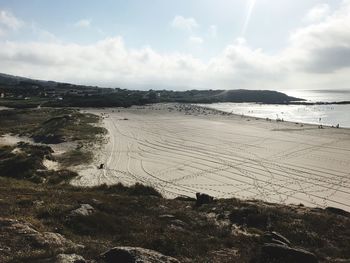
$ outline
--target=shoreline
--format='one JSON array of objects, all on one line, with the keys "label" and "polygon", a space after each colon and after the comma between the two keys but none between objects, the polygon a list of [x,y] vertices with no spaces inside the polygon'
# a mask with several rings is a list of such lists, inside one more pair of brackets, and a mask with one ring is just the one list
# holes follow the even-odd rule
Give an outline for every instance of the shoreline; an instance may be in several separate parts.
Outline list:
[{"label": "shoreline", "polygon": [[[315,122],[311,122],[299,121],[298,120],[294,121],[288,120],[284,120],[284,118],[272,118],[266,117],[256,116],[245,114],[240,114],[234,113],[220,109],[215,108],[213,107],[209,107],[203,104],[192,104],[195,106],[199,106],[208,109],[216,110],[222,112],[234,115],[243,117],[260,119],[265,120],[283,123],[293,123],[299,125],[307,125],[318,126],[322,126],[322,128],[326,128],[345,129],[350,129],[350,126],[343,126],[338,123],[336,123],[340,125],[337,128],[335,124],[321,123],[319,124]],[[251,103],[255,105],[270,106],[275,106],[275,104],[267,104]],[[215,103],[218,104],[227,104],[225,103]],[[234,104],[242,104],[240,103],[231,103]],[[303,106],[310,106],[308,105],[300,105]],[[283,106],[287,106],[285,105],[280,105]],[[324,104],[320,104],[318,105],[322,105]],[[346,124],[344,125],[348,125],[350,124]]]}]

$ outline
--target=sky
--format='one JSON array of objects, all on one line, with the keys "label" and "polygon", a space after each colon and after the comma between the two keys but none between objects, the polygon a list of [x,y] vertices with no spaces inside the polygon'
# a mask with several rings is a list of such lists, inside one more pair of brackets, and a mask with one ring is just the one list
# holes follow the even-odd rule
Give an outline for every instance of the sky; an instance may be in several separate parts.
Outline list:
[{"label": "sky", "polygon": [[269,89],[273,90],[350,89],[350,0],[330,0],[326,1],[308,0],[303,1],[289,0],[130,0],[62,0],[58,1],[40,0],[0,0],[0,72],[32,78],[101,86],[134,89]]}]

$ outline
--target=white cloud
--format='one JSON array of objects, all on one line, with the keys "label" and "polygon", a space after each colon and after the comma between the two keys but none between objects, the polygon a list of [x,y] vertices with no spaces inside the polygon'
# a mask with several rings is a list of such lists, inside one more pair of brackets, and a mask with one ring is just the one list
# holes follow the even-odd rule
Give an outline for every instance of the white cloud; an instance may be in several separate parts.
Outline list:
[{"label": "white cloud", "polygon": [[74,24],[76,27],[83,28],[87,28],[91,26],[91,21],[88,19],[82,19],[78,21]]},{"label": "white cloud", "polygon": [[[136,88],[216,88],[228,89],[239,88],[264,89],[284,89],[347,88],[350,74],[350,1],[344,2],[340,9],[326,15],[327,19],[309,24],[296,30],[291,34],[286,48],[275,54],[270,54],[261,49],[251,47],[243,37],[237,39],[208,61],[204,61],[187,54],[176,53],[161,53],[149,48],[132,49],[127,47],[121,37],[108,38],[89,45],[81,45],[70,43],[54,42],[22,42],[0,41],[0,72],[4,72],[32,77],[79,83]],[[192,40],[197,43],[204,42],[201,38],[192,35]],[[188,30],[192,27],[184,26],[184,29]]]},{"label": "white cloud", "polygon": [[290,36],[290,45],[285,53],[288,52],[294,63],[297,68],[313,73],[331,73],[346,68],[350,68],[350,1],[348,4],[345,0],[344,3],[340,9],[329,16],[325,21],[310,25],[306,27],[297,30]]},{"label": "white cloud", "polygon": [[23,26],[24,23],[13,15],[11,12],[4,10],[0,10],[0,37],[2,37],[9,33],[11,31],[15,31],[19,29]]},{"label": "white cloud", "polygon": [[81,83],[91,83],[115,86],[122,85],[127,87],[152,85],[157,87],[168,86],[172,83],[177,83],[176,78],[184,85],[184,80],[190,84],[193,72],[202,67],[202,63],[198,60],[188,55],[178,54],[161,54],[156,52],[150,48],[136,49],[130,49],[126,48],[121,37],[104,39],[92,45],[85,45],[54,43],[32,42],[33,43],[0,42],[0,59],[3,63],[0,64],[0,72],[5,72],[12,73],[19,72],[27,76],[34,76],[38,78],[51,79],[76,82]]},{"label": "white cloud", "polygon": [[215,25],[210,25],[208,30],[209,36],[215,38],[217,35],[217,26]]},{"label": "white cloud", "polygon": [[200,37],[196,36],[190,36],[189,38],[189,42],[192,44],[198,45],[203,44],[204,40]]},{"label": "white cloud", "polygon": [[193,18],[192,17],[186,18],[182,16],[175,16],[171,23],[171,24],[173,27],[178,29],[190,31],[199,26],[196,20]]},{"label": "white cloud", "polygon": [[2,26],[4,28],[15,30],[19,29],[23,24],[23,22],[15,17],[12,13],[4,10],[0,10],[0,26]]},{"label": "white cloud", "polygon": [[330,12],[330,6],[329,8],[328,4],[322,3],[324,4],[319,4],[317,5],[308,12],[305,18],[305,21],[308,22],[317,22],[325,18]]}]

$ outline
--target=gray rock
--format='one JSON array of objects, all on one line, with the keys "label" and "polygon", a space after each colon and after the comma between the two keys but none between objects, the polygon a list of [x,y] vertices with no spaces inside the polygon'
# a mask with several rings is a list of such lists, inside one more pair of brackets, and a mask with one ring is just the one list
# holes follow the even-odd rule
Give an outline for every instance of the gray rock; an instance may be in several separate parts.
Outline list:
[{"label": "gray rock", "polygon": [[76,249],[82,248],[82,246],[76,244],[70,240],[67,239],[60,234],[58,233],[49,232],[45,232],[43,233],[42,233],[36,237],[35,236],[35,240],[39,246],[43,247],[54,248],[61,248],[61,250]]},{"label": "gray rock", "polygon": [[60,254],[56,256],[56,258],[55,263],[86,263],[86,261],[82,256],[75,254]]},{"label": "gray rock", "polygon": [[159,218],[162,219],[167,219],[172,220],[170,219],[175,219],[175,216],[170,214],[162,214],[164,215],[160,215]]},{"label": "gray rock", "polygon": [[40,232],[34,229],[34,227],[29,223],[11,219],[6,219],[0,218],[0,230],[3,231],[10,232],[17,237],[23,239],[27,240],[32,248],[49,249],[53,251],[63,252],[66,250],[71,250],[79,249],[83,246],[78,245],[62,236],[62,235],[58,233],[48,232]]},{"label": "gray rock", "polygon": [[70,215],[73,216],[87,216],[92,214],[96,211],[95,210],[90,204],[81,204],[80,207],[72,211],[71,211]]},{"label": "gray rock", "polygon": [[114,247],[101,255],[101,259],[106,263],[181,263],[177,259],[170,257],[164,255],[158,252],[152,250],[136,247]]},{"label": "gray rock", "polygon": [[170,223],[175,226],[181,227],[185,228],[183,227],[187,227],[187,224],[181,220],[177,219],[174,219],[173,221],[172,219]]},{"label": "gray rock", "polygon": [[273,262],[277,263],[281,262],[286,263],[318,263],[316,256],[312,253],[302,249],[292,248],[285,245],[282,245],[270,243],[267,243],[262,246],[261,260],[260,263],[268,263]]}]

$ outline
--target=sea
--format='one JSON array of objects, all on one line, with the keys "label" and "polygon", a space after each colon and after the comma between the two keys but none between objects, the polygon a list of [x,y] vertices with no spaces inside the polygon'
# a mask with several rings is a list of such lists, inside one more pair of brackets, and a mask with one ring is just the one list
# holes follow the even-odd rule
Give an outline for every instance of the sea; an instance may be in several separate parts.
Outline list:
[{"label": "sea", "polygon": [[[215,103],[211,104],[205,104],[203,106],[212,108],[223,111],[241,115],[263,118],[278,119],[282,119],[285,121],[306,123],[329,126],[335,126],[339,124],[340,127],[346,128],[350,128],[350,104],[346,104],[342,105],[338,104],[316,105],[275,105],[252,103]],[[297,91],[289,91],[285,92],[287,95],[304,99],[309,102],[331,102],[350,101],[350,90],[299,90]]]}]

